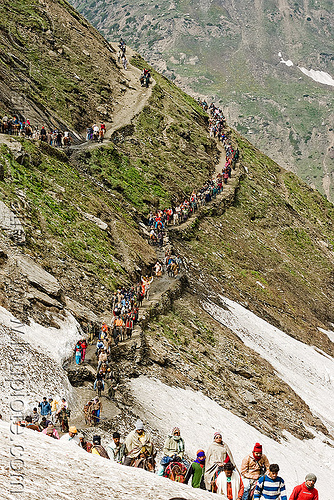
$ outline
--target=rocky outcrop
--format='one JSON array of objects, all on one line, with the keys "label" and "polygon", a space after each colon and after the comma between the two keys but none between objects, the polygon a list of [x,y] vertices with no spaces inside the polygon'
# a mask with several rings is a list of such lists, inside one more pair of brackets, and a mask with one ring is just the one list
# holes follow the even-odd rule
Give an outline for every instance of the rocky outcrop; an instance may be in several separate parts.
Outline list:
[{"label": "rocky outcrop", "polygon": [[96,377],[96,373],[93,367],[89,365],[81,365],[72,367],[68,369],[67,374],[70,382],[72,386],[77,387],[83,386],[85,382],[94,382]]},{"label": "rocky outcrop", "polygon": [[0,203],[0,228],[18,245],[23,245],[26,239],[25,236],[25,232],[20,220],[1,200]]},{"label": "rocky outcrop", "polygon": [[26,299],[33,303],[37,301],[43,304],[48,307],[54,307],[58,309],[63,309],[63,304],[57,300],[52,298],[48,295],[35,288],[31,287],[30,287],[28,292],[26,296]]},{"label": "rocky outcrop", "polygon": [[27,278],[28,283],[32,285],[46,294],[55,297],[61,297],[61,287],[57,279],[55,278],[32,260],[31,258],[22,255],[16,256],[16,262],[21,274]]},{"label": "rocky outcrop", "polygon": [[76,317],[78,321],[88,323],[99,325],[100,323],[98,316],[87,307],[72,299],[66,296],[64,300],[65,300],[66,308]]}]

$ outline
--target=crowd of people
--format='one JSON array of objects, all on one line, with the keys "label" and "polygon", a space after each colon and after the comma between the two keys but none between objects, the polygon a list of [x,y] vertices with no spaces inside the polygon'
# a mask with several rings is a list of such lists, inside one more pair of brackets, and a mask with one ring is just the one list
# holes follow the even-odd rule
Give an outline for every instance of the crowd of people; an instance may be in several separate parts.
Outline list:
[{"label": "crowd of people", "polygon": [[48,399],[44,397],[37,407],[34,407],[30,415],[27,415],[24,420],[17,420],[17,425],[41,432],[55,437],[58,433],[55,428],[55,424],[59,424],[60,431],[65,433],[68,432],[69,426],[69,420],[71,412],[68,407],[68,403],[64,397],[59,401],[50,396]]},{"label": "crowd of people", "polygon": [[[283,478],[279,475],[279,464],[271,463],[263,452],[261,443],[255,443],[253,450],[244,457],[239,468],[234,460],[232,452],[228,445],[224,442],[220,431],[214,432],[213,441],[208,445],[206,453],[203,449],[198,450],[193,461],[188,460],[186,453],[186,446],[179,427],[174,427],[165,440],[157,474],[175,481],[190,485],[194,488],[198,488],[226,496],[230,500],[259,500],[261,497],[268,500],[287,500],[285,483]],[[157,452],[150,433],[145,427],[142,421],[138,419],[133,430],[129,432],[123,442],[119,432],[114,432],[110,441],[102,445],[100,435],[96,434],[92,437],[92,442],[88,441],[83,433],[79,433],[75,426],[70,426],[60,438],[53,422],[52,407],[44,397],[39,405],[40,415],[35,407],[32,416],[26,417],[25,421],[19,423],[29,429],[42,432],[52,438],[63,441],[81,447],[85,451],[127,466],[139,467],[151,472],[155,472]],[[303,483],[294,487],[290,500],[318,500],[318,493],[314,486],[317,479],[313,473],[308,473]],[[60,411],[54,411],[55,416]]]},{"label": "crowd of people", "polygon": [[[57,129],[52,130],[44,125],[40,128],[31,125],[30,121],[28,120],[19,119],[17,116],[9,117],[6,114],[0,121],[0,133],[16,136],[24,137],[35,141],[39,140],[45,142],[54,147],[66,147],[71,145],[73,141],[69,130],[61,131]],[[104,139],[106,128],[105,124],[102,121],[99,126],[95,123],[87,128],[86,135],[86,141],[92,141],[102,143]]]},{"label": "crowd of people", "polygon": [[227,184],[227,180],[231,177],[232,168],[229,162],[229,170],[226,178],[220,173],[215,177],[207,181],[197,192],[194,190],[189,199],[184,199],[184,201],[178,205],[163,210],[159,210],[155,213],[151,212],[148,218],[148,224],[156,238],[159,240],[158,235],[161,232],[168,226],[181,224],[187,221],[190,216],[196,212],[199,208],[215,199],[217,195],[223,191],[223,183]]},{"label": "crowd of people", "polygon": [[165,253],[165,257],[164,262],[157,261],[153,268],[154,273],[156,278],[160,278],[165,271],[169,277],[176,277],[179,273],[183,266],[183,262],[179,254],[175,255],[168,249]]},{"label": "crowd of people", "polygon": [[224,132],[224,128],[226,124],[223,112],[212,103],[209,107],[205,101],[200,103],[204,109],[209,108],[211,113],[210,122],[210,135],[218,138],[222,143],[224,147],[226,156],[226,161],[221,173],[220,172],[207,181],[199,190],[193,190],[189,198],[176,206],[150,213],[148,217],[148,225],[150,229],[150,241],[159,246],[163,246],[164,230],[170,225],[178,225],[183,223],[202,206],[210,202],[223,191],[223,185],[227,184],[232,175],[232,171],[235,167],[235,163],[239,158],[239,149],[234,149]]},{"label": "crowd of people", "polygon": [[[109,324],[103,322],[98,334],[95,351],[96,361],[96,377],[93,387],[97,392],[99,396],[88,401],[84,408],[85,420],[88,425],[95,425],[99,423],[102,409],[102,404],[99,398],[103,391],[108,399],[113,399],[115,392],[115,375],[111,368],[112,366],[111,356],[113,348],[118,346],[119,342],[131,339],[134,327],[138,320],[139,308],[142,304],[144,298],[149,299],[150,289],[153,280],[153,276],[142,276],[141,281],[134,286],[127,288],[123,287],[118,289],[112,296],[111,301],[112,318]],[[88,345],[86,339],[81,339],[76,342],[74,349],[74,360],[77,365],[85,362],[87,349]],[[136,348],[135,343],[131,349]]]},{"label": "crowd of people", "polygon": [[92,141],[101,143],[103,142],[106,131],[106,127],[104,123],[105,122],[101,122],[99,126],[95,123],[91,126],[88,127],[86,133],[86,141]]},{"label": "crowd of people", "polygon": [[51,146],[57,147],[70,146],[72,141],[69,130],[62,131],[55,129],[51,130],[44,126],[40,128],[31,125],[29,119],[25,120],[17,116],[10,117],[6,115],[0,120],[0,133],[16,136],[24,137],[33,140],[39,140],[47,143]]},{"label": "crowd of people", "polygon": [[226,119],[221,108],[217,107],[213,102],[209,106],[206,101],[198,101],[204,110],[208,111],[210,116],[209,121],[209,132],[210,136],[218,139],[223,145],[225,149],[226,153],[226,160],[231,159],[231,162],[236,162],[239,157],[239,149],[234,150],[227,137],[225,133],[226,131]]}]

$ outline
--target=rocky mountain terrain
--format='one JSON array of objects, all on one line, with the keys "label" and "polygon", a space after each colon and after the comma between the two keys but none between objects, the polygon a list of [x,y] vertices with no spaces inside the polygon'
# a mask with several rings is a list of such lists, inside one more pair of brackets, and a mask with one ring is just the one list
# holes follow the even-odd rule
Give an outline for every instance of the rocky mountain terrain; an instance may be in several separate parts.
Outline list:
[{"label": "rocky mountain terrain", "polygon": [[86,20],[67,4],[55,2],[33,0],[26,3],[20,1],[10,2],[2,2],[0,6],[0,69],[1,73],[0,88],[0,114],[18,114],[29,119],[32,125],[65,128],[69,128],[79,136],[91,122],[99,120],[112,121],[113,110],[119,96],[128,90],[128,83],[117,68],[115,60],[115,50],[90,25]]},{"label": "rocky mountain terrain", "polygon": [[[125,434],[139,415],[149,426],[160,450],[170,419],[171,401],[175,398],[175,414],[187,421],[200,403],[216,412],[214,424],[207,415],[200,439],[207,439],[220,418],[227,436],[240,448],[242,431],[257,439],[263,439],[276,457],[284,449],[284,466],[288,472],[292,451],[311,447],[329,457],[333,444],[332,402],[324,400],[333,388],[334,253],[333,248],[334,207],[328,199],[273,161],[232,128],[227,126],[228,140],[240,150],[240,158],[222,194],[182,225],[169,228],[161,251],[148,244],[147,216],[151,210],[173,206],[198,189],[224,163],[223,148],[208,133],[208,116],[196,101],[152,68],[153,84],[149,91],[138,86],[138,74],[148,63],[137,54],[132,54],[128,71],[122,70],[112,47],[63,0],[52,2],[5,2],[1,7],[2,43],[10,44],[10,26],[21,9],[30,9],[31,17],[19,17],[15,25],[20,27],[22,51],[13,42],[9,51],[29,64],[36,56],[34,48],[37,44],[41,59],[55,56],[58,65],[47,65],[36,79],[14,61],[1,61],[0,71],[8,77],[0,98],[3,113],[17,113],[12,96],[22,99],[31,118],[56,126],[68,127],[78,135],[78,143],[64,150],[20,137],[0,136],[0,343],[2,347],[0,408],[4,421],[9,422],[11,394],[8,384],[14,363],[19,363],[24,382],[26,408],[33,406],[44,394],[65,395],[73,408],[72,421],[90,437],[96,429],[84,426],[82,404],[93,395],[92,382],[96,365],[94,339],[88,349],[87,364],[76,368],[71,359],[75,340],[100,327],[101,322],[112,315],[111,297],[118,286],[133,286],[169,248],[180,255],[184,263],[178,278],[163,277],[153,281],[150,300],[144,301],[134,339],[114,348],[111,355],[118,386],[113,402],[103,396],[105,419],[98,430],[106,440],[116,428]],[[75,42],[75,51],[62,62],[63,51],[53,56],[41,33],[34,39],[41,4],[57,30],[53,31],[55,47],[63,48],[63,40]],[[96,146],[80,140],[88,123],[101,117],[101,106],[111,111],[106,120],[110,140]],[[70,70],[83,75],[72,84],[76,98],[64,105],[63,97]],[[96,90],[106,76],[110,87],[106,94]],[[224,316],[233,312],[233,303],[241,307],[231,321]],[[330,474],[326,458],[319,473]],[[203,442],[188,444],[191,452]],[[88,57],[83,50],[92,52],[100,57]],[[273,334],[272,346],[263,342]],[[273,357],[280,346],[278,363]],[[250,343],[246,336],[256,330]],[[50,85],[41,86],[42,76]],[[246,325],[237,324],[244,315]],[[54,89],[46,99],[46,89]],[[88,49],[86,37],[92,37]]]},{"label": "rocky mountain terrain", "polygon": [[333,15],[332,2],[325,0],[298,0],[254,2],[239,0],[230,3],[224,0],[186,1],[164,0],[158,3],[143,1],[72,0],[72,4],[109,40],[117,41],[121,35],[146,58],[156,68],[187,91],[221,103],[231,125],[282,166],[297,173],[303,180],[325,193],[329,200],[334,200],[333,98],[334,74]]}]

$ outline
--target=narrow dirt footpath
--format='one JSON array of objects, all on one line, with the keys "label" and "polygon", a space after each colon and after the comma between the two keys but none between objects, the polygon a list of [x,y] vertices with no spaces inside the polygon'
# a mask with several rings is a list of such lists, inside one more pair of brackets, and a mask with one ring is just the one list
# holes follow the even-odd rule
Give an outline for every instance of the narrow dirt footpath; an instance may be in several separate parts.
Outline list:
[{"label": "narrow dirt footpath", "polygon": [[[139,69],[133,66],[128,62],[127,70],[123,69],[122,62],[119,63],[124,79],[122,83],[123,94],[113,104],[114,108],[113,113],[113,122],[105,122],[106,127],[105,140],[109,140],[116,131],[127,125],[131,124],[133,119],[142,111],[152,94],[152,90],[155,84],[155,80],[151,77],[151,82],[148,88],[142,87],[139,79],[142,73]],[[70,146],[70,149],[74,150],[89,149],[99,147],[103,147],[103,143],[87,141],[77,145]],[[136,52],[127,47],[126,54],[128,61],[137,54]],[[117,53],[119,46],[115,43],[111,44]]]},{"label": "narrow dirt footpath", "polygon": [[[142,73],[142,71],[128,63],[127,70],[121,69],[124,76],[124,80],[126,83],[126,90],[122,99],[114,103],[114,122],[106,124],[107,131],[104,138],[109,139],[116,130],[130,124],[134,117],[139,114],[147,103],[152,93],[152,89],[156,82],[151,78],[151,85],[147,88],[141,86],[139,79]],[[133,50],[127,47],[126,54],[128,61],[137,54]],[[111,44],[117,52],[117,44]]]},{"label": "narrow dirt footpath", "polygon": [[[225,200],[232,198],[238,184],[242,169],[238,161],[232,172],[232,178],[225,184],[221,193],[209,203],[203,206],[184,223],[177,226],[172,226],[165,231],[163,247],[156,247],[156,258],[163,264],[164,272],[161,278],[155,278],[151,284],[149,298],[145,298],[139,310],[139,320],[133,331],[132,338],[119,343],[120,348],[124,347],[133,354],[135,363],[142,342],[143,334],[141,322],[149,313],[150,309],[155,307],[161,300],[163,294],[170,290],[181,277],[185,271],[181,270],[178,276],[172,277],[167,275],[165,263],[165,254],[167,250],[172,250],[172,245],[170,241],[170,235],[175,231],[184,231],[203,212],[202,216],[206,216],[204,210],[209,207],[222,204]],[[110,125],[106,137],[110,137],[118,128],[130,123],[134,116],[142,110],[151,94],[152,89],[142,89],[139,82],[140,71],[135,68],[131,67],[125,73],[129,83],[130,89],[119,104],[115,114],[115,123]],[[82,409],[84,403],[96,395],[90,383],[84,387],[75,388],[77,404],[74,410],[73,420],[79,427],[84,428]],[[109,420],[120,413],[117,403],[121,396],[116,389],[115,400],[109,400],[103,392],[102,399],[104,407],[102,413],[102,421]],[[215,169],[215,175],[222,172],[226,160],[224,146],[216,139],[218,149],[221,154]],[[86,366],[90,365],[91,370],[96,370],[95,349],[94,345],[90,345],[87,351]],[[101,316],[101,321],[112,324],[112,312],[105,311]],[[132,52],[128,50],[128,56]]]}]

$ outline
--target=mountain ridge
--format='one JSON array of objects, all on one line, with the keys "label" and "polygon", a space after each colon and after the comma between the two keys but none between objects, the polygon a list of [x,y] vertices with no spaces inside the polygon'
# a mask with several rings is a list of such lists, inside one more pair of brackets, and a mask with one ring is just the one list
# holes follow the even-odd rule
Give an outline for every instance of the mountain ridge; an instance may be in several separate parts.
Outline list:
[{"label": "mountain ridge", "polygon": [[[191,94],[221,103],[231,125],[284,167],[297,173],[308,183],[326,194],[329,199],[333,199],[334,152],[333,147],[333,87],[312,81],[310,70],[323,71],[334,77],[333,14],[329,1],[322,1],[252,2],[237,1],[232,4],[223,0],[205,2],[163,1],[158,5],[143,1],[140,5],[131,0],[126,3],[116,1],[111,5],[104,1],[73,0],[73,4],[111,41],[122,35],[156,68]],[[284,61],[292,60],[293,65],[285,66]],[[306,69],[304,75],[299,68]]]}]

